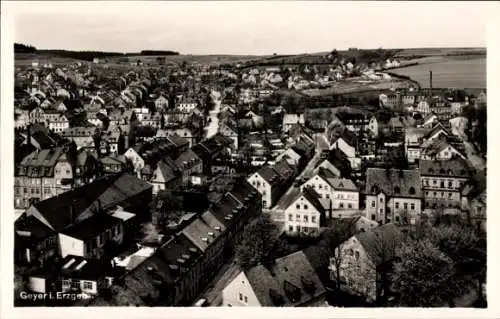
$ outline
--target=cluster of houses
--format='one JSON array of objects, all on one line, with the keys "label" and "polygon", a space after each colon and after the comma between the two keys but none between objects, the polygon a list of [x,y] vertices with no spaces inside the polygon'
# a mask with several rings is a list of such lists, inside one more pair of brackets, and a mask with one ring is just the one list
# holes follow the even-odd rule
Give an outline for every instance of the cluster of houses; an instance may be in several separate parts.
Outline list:
[{"label": "cluster of houses", "polygon": [[[422,216],[442,212],[464,215],[484,226],[486,215],[485,172],[471,164],[458,118],[469,103],[485,103],[485,94],[479,94],[475,101],[456,101],[422,97],[417,93],[380,94],[381,110],[374,113],[333,109],[321,119],[312,112],[301,114],[286,114],[281,106],[272,107],[271,114],[283,114],[281,131],[265,130],[264,115],[249,105],[270,96],[279,85],[294,78],[282,79],[282,69],[251,69],[237,76],[230,70],[209,71],[198,66],[199,71],[173,70],[167,75],[138,69],[122,74],[109,69],[102,75],[98,66],[77,63],[63,68],[37,67],[16,72],[14,205],[18,216],[15,222],[15,261],[27,289],[34,292],[68,291],[85,293],[92,298],[84,305],[153,306],[188,306],[194,302],[232,256],[246,225],[263,213],[268,214],[288,237],[316,237],[340,220],[353,221],[353,228],[339,248],[345,256],[346,270],[339,274],[335,258],[327,253],[321,262],[314,251],[306,249],[238,273],[221,292],[222,306],[317,306],[325,304],[328,281],[340,279],[351,291],[373,300],[376,289],[377,266],[382,262],[373,252],[373,242],[379,233],[397,242],[398,226],[415,224]],[[214,75],[232,83],[242,82],[245,86],[237,93],[233,85],[225,88],[215,106],[217,132],[208,136],[204,131],[208,121],[205,99],[216,88],[203,82]],[[250,159],[243,169],[235,164],[249,150]]]}]

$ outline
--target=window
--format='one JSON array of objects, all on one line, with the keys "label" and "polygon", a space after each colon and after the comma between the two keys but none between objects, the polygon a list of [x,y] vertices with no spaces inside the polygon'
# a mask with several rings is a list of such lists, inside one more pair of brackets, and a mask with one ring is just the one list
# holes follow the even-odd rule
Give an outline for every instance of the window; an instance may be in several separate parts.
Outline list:
[{"label": "window", "polygon": [[289,232],[293,232],[293,226],[289,226]]},{"label": "window", "polygon": [[452,197],[452,193],[448,193],[448,197],[451,198]]},{"label": "window", "polygon": [[93,288],[93,282],[89,281],[84,281],[83,284],[83,289],[88,290],[92,290]]},{"label": "window", "polygon": [[323,187],[321,184],[317,187],[320,189],[324,188]]},{"label": "window", "polygon": [[371,217],[372,220],[375,220],[376,218],[375,214],[372,214]]},{"label": "window", "polygon": [[293,215],[291,214],[288,215],[288,220],[291,221],[293,220]]},{"label": "window", "polygon": [[375,201],[373,201],[372,200],[371,207],[375,207]]},{"label": "window", "polygon": [[444,181],[441,181],[440,183],[440,187],[442,188],[446,187],[444,185]]},{"label": "window", "polygon": [[266,207],[267,205],[267,201],[265,200],[261,201],[263,202],[263,206]]},{"label": "window", "polygon": [[399,222],[399,216],[396,216],[395,218],[396,222]]},{"label": "window", "polygon": [[239,300],[242,301],[243,301],[243,294],[241,293],[239,293]]},{"label": "window", "polygon": [[304,222],[308,222],[308,216],[304,216]]},{"label": "window", "polygon": [[296,207],[297,210],[300,210],[300,204],[297,204]]},{"label": "window", "polygon": [[308,209],[308,205],[306,204],[304,204],[304,210],[307,210]]},{"label": "window", "polygon": [[62,287],[65,288],[69,288],[71,285],[71,281],[69,280],[62,280]]},{"label": "window", "polygon": [[339,203],[339,208],[344,208],[344,203],[340,202],[342,203]]},{"label": "window", "polygon": [[248,297],[246,296],[244,296],[244,302],[247,303],[248,303]]},{"label": "window", "polygon": [[452,185],[452,181],[448,181],[448,187],[450,187],[451,189]]},{"label": "window", "polygon": [[299,214],[297,214],[296,217],[296,221],[300,221],[301,217],[300,219],[301,215]]},{"label": "window", "polygon": [[404,203],[403,206],[404,204],[404,209],[407,210],[408,208],[408,203]]},{"label": "window", "polygon": [[355,255],[356,260],[359,260],[360,256],[360,254],[358,250],[357,252],[356,250]]},{"label": "window", "polygon": [[415,210],[415,204],[413,203],[410,204],[410,209],[413,210]]},{"label": "window", "polygon": [[395,202],[395,208],[398,209],[399,209],[399,202]]},{"label": "window", "polygon": [[312,223],[316,223],[316,216],[312,216],[311,221]]},{"label": "window", "polygon": [[348,205],[349,210],[350,209],[352,209],[352,204],[350,202]]},{"label": "window", "polygon": [[381,196],[380,201],[380,203],[383,203],[383,198]]},{"label": "window", "polygon": [[297,226],[297,232],[300,232],[301,231],[301,227],[299,226]]},{"label": "window", "polygon": [[71,283],[71,287],[72,289],[76,289],[80,288],[80,282],[78,281],[72,281]]},{"label": "window", "polygon": [[414,187],[410,187],[409,189],[409,193],[410,195],[414,195],[415,193],[415,188]]},{"label": "window", "polygon": [[330,197],[330,196],[331,195],[327,194],[325,195],[328,200]]},{"label": "window", "polygon": [[399,194],[400,192],[400,187],[396,186],[395,188],[394,186],[394,192],[395,194]]}]

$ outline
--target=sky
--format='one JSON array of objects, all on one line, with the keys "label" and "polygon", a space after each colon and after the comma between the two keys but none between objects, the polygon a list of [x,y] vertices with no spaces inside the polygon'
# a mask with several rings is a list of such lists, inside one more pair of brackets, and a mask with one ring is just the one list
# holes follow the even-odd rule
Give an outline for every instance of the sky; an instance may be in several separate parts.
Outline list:
[{"label": "sky", "polygon": [[104,2],[98,1],[85,2],[58,1],[54,3],[45,1],[9,2],[14,18],[14,41],[32,45],[40,49],[90,50],[120,52],[138,52],[142,50],[171,50],[186,54],[246,54],[251,55],[312,53],[352,47],[363,48],[472,47],[485,47],[487,42],[487,26],[491,11],[491,3],[465,2],[392,2],[374,1],[370,2],[308,1],[252,1],[248,2],[232,1],[215,2],[175,1]]}]

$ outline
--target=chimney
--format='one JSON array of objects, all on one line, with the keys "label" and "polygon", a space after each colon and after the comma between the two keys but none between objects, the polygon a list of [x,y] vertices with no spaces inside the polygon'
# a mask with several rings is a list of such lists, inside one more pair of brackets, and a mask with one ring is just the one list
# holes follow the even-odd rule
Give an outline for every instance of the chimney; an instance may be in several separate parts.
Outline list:
[{"label": "chimney", "polygon": [[430,97],[432,98],[433,85],[432,70],[429,71],[430,89]]},{"label": "chimney", "polygon": [[70,225],[74,224],[75,219],[74,212],[75,200],[73,200],[70,206],[69,216],[70,224]]}]

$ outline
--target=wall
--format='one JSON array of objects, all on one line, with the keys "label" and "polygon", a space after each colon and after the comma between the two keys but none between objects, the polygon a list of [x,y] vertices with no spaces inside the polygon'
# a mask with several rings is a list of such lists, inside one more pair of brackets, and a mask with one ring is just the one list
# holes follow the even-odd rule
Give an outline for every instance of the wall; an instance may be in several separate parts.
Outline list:
[{"label": "wall", "polygon": [[[300,226],[301,228],[301,232],[303,232],[303,227],[311,228],[319,231],[320,225],[321,215],[311,203],[301,196],[288,207],[285,211],[285,232],[292,234],[297,232],[297,227]],[[313,216],[316,219],[313,223]],[[307,221],[305,221],[304,217],[307,217]],[[299,205],[299,209],[297,209],[297,205]],[[292,218],[290,219],[290,214]],[[297,215],[299,217],[297,220]],[[307,208],[304,207],[307,205]]]},{"label": "wall", "polygon": [[68,255],[73,255],[78,256],[85,257],[84,252],[84,243],[83,241],[60,233],[59,236],[59,242],[60,254],[62,258],[66,257]]},{"label": "wall", "polygon": [[[338,247],[341,249],[341,258],[340,275],[345,278],[345,284],[340,288],[356,294],[364,296],[369,300],[375,299],[376,293],[376,271],[374,266],[363,247],[355,236],[353,236]],[[330,266],[331,272],[331,278],[336,280],[336,268],[331,260]],[[359,257],[355,254],[359,252]],[[352,250],[352,256],[350,253]]]},{"label": "wall", "polygon": [[[240,272],[240,274],[235,278],[226,286],[222,292],[222,306],[242,307],[249,306],[261,306],[259,301],[245,275],[244,272]],[[241,301],[239,297],[240,292],[243,296],[243,300],[246,295],[247,299],[247,302]]]},{"label": "wall", "polygon": [[29,289],[30,290],[37,293],[45,293],[46,291],[46,280],[45,278],[33,277],[29,277],[28,283],[28,287]]}]

